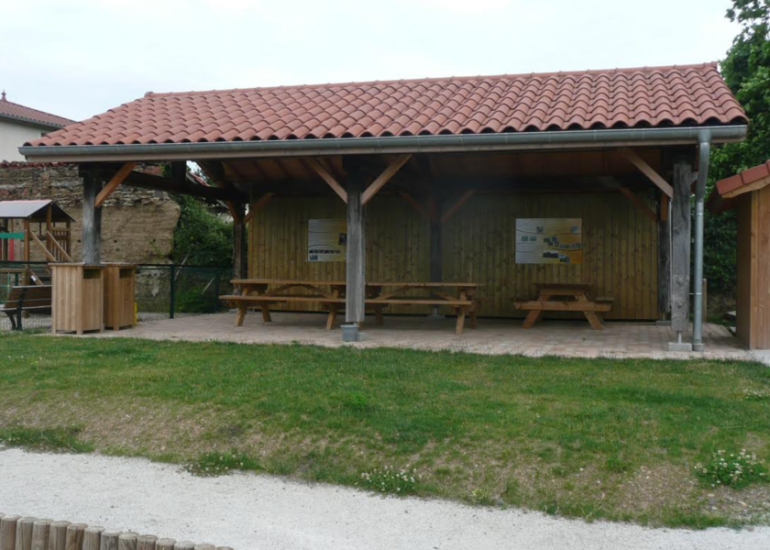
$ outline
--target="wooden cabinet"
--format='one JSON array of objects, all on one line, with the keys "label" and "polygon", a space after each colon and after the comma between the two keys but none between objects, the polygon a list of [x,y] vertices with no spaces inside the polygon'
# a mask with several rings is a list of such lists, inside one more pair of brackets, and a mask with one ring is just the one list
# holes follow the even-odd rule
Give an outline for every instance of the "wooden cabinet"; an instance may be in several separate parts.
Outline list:
[{"label": "wooden cabinet", "polygon": [[88,331],[102,331],[104,327],[104,270],[102,266],[79,263],[56,263],[49,265],[52,275],[52,332],[74,332],[78,334]]},{"label": "wooden cabinet", "polygon": [[135,308],[134,303],[136,266],[132,264],[114,263],[106,263],[104,267],[104,317],[105,327],[117,330],[135,325]]}]

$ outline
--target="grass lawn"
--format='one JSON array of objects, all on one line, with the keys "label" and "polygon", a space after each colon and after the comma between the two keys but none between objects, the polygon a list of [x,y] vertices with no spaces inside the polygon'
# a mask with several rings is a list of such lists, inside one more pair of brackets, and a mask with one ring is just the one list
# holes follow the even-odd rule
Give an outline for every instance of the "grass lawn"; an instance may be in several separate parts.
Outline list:
[{"label": "grass lawn", "polygon": [[[712,361],[594,360],[460,354],[387,349],[326,349],[320,347],[161,342],[126,339],[83,339],[13,334],[0,336],[0,439],[7,444],[131,455],[185,464],[198,473],[214,473],[239,468],[392,492],[444,497],[482,505],[515,505],[568,516],[639,521],[644,524],[701,527],[724,524],[770,523],[770,483],[757,482],[740,489],[712,485],[695,475],[695,464],[707,464],[717,450],[754,452],[760,460],[770,460],[770,369],[758,364]],[[397,476],[387,467],[407,472]]]}]

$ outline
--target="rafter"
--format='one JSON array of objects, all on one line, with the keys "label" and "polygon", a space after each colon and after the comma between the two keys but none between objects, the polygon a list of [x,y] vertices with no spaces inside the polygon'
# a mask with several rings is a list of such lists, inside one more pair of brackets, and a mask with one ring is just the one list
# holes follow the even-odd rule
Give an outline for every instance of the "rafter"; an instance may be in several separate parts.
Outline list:
[{"label": "rafter", "polygon": [[635,152],[628,148],[620,148],[619,152],[662,191],[665,194],[671,199],[673,196],[673,187]]}]

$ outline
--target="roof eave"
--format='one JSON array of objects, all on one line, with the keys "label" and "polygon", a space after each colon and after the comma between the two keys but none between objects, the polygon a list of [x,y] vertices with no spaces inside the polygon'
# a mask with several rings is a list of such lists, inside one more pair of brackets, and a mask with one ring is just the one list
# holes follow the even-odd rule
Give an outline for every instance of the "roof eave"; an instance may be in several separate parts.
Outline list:
[{"label": "roof eave", "polygon": [[456,135],[404,136],[282,140],[213,142],[58,146],[21,146],[18,151],[29,160],[49,162],[157,161],[331,155],[418,153],[508,151],[523,150],[584,149],[631,146],[668,146],[694,144],[705,140],[715,144],[745,140],[747,126],[743,124],[736,125],[684,127],[611,129]]},{"label": "roof eave", "polygon": [[0,113],[0,118],[17,122],[46,129],[49,129],[53,131],[61,129],[67,125],[57,125],[30,118],[13,115],[6,113]]}]

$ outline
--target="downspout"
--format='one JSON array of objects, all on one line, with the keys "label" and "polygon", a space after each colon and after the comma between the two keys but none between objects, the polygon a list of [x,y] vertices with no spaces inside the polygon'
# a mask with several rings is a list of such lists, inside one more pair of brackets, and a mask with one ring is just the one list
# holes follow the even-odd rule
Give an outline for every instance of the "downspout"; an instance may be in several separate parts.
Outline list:
[{"label": "downspout", "polygon": [[699,133],[699,160],[698,175],[695,192],[695,230],[694,241],[695,247],[693,289],[694,300],[693,309],[693,351],[704,351],[705,347],[703,341],[702,329],[703,321],[703,296],[702,292],[703,280],[704,219],[705,190],[709,167],[711,134],[707,129]]}]

